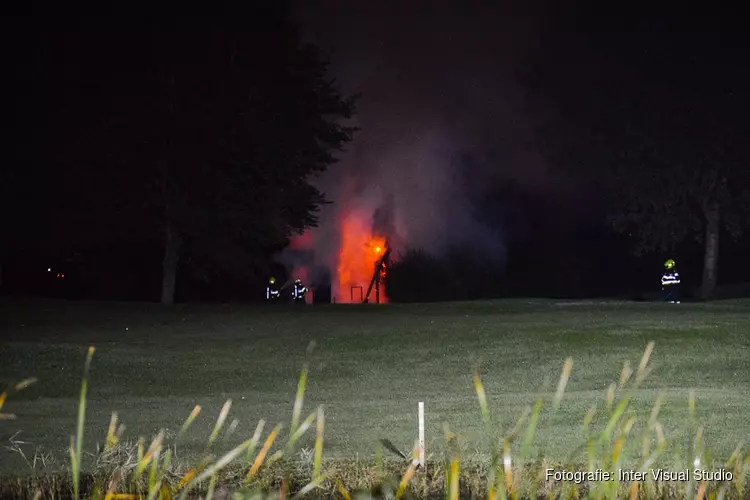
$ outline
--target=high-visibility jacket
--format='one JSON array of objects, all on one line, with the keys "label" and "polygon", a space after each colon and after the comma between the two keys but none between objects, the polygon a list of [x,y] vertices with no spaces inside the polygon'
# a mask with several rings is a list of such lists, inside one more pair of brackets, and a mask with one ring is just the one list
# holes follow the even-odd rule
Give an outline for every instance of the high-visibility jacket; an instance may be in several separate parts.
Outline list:
[{"label": "high-visibility jacket", "polygon": [[663,274],[661,278],[661,282],[662,286],[670,286],[680,284],[680,278],[679,273],[674,268],[670,270],[666,270]]},{"label": "high-visibility jacket", "polygon": [[274,287],[268,286],[267,287],[266,294],[266,298],[267,300],[276,299],[280,297],[280,291]]},{"label": "high-visibility jacket", "polygon": [[293,290],[293,299],[296,300],[304,300],[304,296],[307,291],[308,291],[307,287],[306,287],[300,283],[295,283]]}]

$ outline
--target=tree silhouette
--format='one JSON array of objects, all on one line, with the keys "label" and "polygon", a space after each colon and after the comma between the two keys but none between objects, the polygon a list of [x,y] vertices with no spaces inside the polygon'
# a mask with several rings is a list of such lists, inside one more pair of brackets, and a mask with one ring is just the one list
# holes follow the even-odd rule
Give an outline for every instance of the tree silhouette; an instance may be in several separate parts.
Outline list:
[{"label": "tree silhouette", "polygon": [[53,31],[44,42],[44,72],[39,78],[45,103],[46,132],[40,142],[52,152],[47,165],[34,165],[41,172],[54,171],[52,183],[61,189],[42,201],[42,205],[59,216],[62,239],[78,242],[162,241],[163,249],[161,303],[173,303],[179,262],[188,263],[198,274],[216,267],[240,276],[263,273],[258,257],[285,244],[291,234],[318,224],[316,212],[326,199],[310,182],[336,160],[334,155],[351,139],[355,129],[344,124],[354,111],[354,99],[341,96],[334,82],[326,76],[327,64],[315,46],[301,42],[297,32],[288,22],[284,3],[265,6],[242,18],[171,18],[131,24],[114,17],[85,19],[74,29]]},{"label": "tree silhouette", "polygon": [[569,168],[591,189],[599,191],[610,210],[605,216],[616,230],[633,236],[635,253],[671,250],[690,237],[704,242],[704,267],[701,291],[704,298],[711,298],[717,281],[719,238],[722,228],[737,237],[750,222],[750,199],[742,193],[750,188],[747,112],[750,108],[750,75],[738,62],[749,46],[743,28],[714,24],[703,18],[699,27],[680,19],[681,26],[668,22],[649,22],[581,14],[580,10],[574,23],[551,26],[530,58],[526,75],[534,100],[547,118],[540,134],[542,146],[551,161]]}]

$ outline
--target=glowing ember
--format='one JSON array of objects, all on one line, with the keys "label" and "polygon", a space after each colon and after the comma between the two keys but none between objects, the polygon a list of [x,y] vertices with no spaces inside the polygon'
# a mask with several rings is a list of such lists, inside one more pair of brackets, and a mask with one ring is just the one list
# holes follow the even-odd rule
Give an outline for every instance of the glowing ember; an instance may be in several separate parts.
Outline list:
[{"label": "glowing ember", "polygon": [[[371,230],[372,218],[361,212],[351,211],[341,220],[341,238],[337,271],[338,281],[335,293],[336,301],[342,303],[361,302],[364,297],[375,270],[375,266],[384,253],[385,247],[385,238],[373,236]],[[386,303],[385,290],[381,287],[380,294],[380,301]],[[374,301],[374,294],[370,300]]]}]

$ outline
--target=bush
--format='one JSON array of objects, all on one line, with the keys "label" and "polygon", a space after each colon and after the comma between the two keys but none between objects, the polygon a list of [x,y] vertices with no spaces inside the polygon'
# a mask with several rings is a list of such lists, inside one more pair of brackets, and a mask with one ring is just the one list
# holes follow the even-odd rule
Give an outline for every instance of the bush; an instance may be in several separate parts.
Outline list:
[{"label": "bush", "polygon": [[501,268],[486,258],[460,249],[452,249],[441,257],[436,257],[421,249],[410,249],[392,264],[387,274],[386,283],[389,299],[394,302],[422,302],[472,300],[503,297],[506,293],[505,279]]}]

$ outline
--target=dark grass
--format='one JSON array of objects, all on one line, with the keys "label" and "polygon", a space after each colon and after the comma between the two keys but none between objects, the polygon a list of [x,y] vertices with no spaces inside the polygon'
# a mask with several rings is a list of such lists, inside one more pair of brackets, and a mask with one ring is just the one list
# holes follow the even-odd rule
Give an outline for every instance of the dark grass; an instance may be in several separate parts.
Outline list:
[{"label": "dark grass", "polygon": [[[7,301],[0,303],[0,382],[35,376],[40,382],[9,399],[2,411],[18,414],[16,421],[0,421],[0,445],[16,434],[27,457],[47,452],[49,471],[66,461],[65,449],[74,430],[83,361],[89,344],[98,348],[90,373],[85,448],[90,451],[104,439],[112,410],[126,425],[125,439],[150,438],[162,427],[175,434],[196,403],[205,408],[178,450],[185,460],[200,455],[225,399],[234,401],[229,419],[240,419],[230,446],[251,435],[258,420],[289,423],[299,373],[309,341],[316,340],[303,416],[321,403],[326,406],[326,458],[364,460],[373,457],[383,437],[407,451],[415,439],[417,401],[426,402],[428,454],[443,444],[443,422],[463,437],[465,453],[488,453],[472,379],[472,369],[478,362],[495,425],[507,431],[539,393],[553,394],[565,357],[574,358],[573,371],[559,412],[543,412],[532,453],[562,463],[582,440],[580,425],[589,407],[599,406],[602,424],[607,418],[604,406],[608,384],[618,380],[625,359],[636,367],[646,343],[655,340],[654,369],[637,396],[634,406],[647,414],[660,389],[666,393],[660,419],[668,435],[689,445],[695,429],[686,429],[689,390],[696,389],[696,419],[705,426],[705,441],[715,457],[725,460],[750,429],[750,300],[673,305],[656,303],[511,301],[417,305],[289,307],[183,306],[167,309],[147,304],[71,303],[48,301]],[[31,470],[19,453],[0,449],[0,471],[19,473]],[[300,446],[312,448],[312,437],[306,437]]]}]

